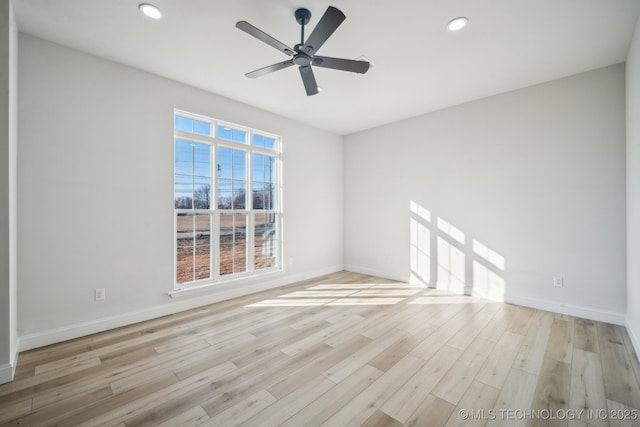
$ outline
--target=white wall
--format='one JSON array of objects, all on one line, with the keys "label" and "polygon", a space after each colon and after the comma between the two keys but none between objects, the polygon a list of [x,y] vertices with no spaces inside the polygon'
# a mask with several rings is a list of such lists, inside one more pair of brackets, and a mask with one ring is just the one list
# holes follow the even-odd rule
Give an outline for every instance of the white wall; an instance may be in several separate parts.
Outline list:
[{"label": "white wall", "polygon": [[[22,349],[98,330],[341,269],[343,265],[343,199],[342,138],[204,91],[22,34],[20,38],[20,109],[19,206],[19,329]],[[283,160],[285,260],[294,257],[294,265],[286,265],[286,272],[258,281],[236,283],[172,300],[165,294],[173,289],[173,108],[185,110],[283,135]],[[106,302],[93,302],[94,288],[106,288]]]},{"label": "white wall", "polygon": [[[345,137],[345,263],[350,270],[371,272],[392,278],[421,282],[448,289],[506,299],[511,302],[624,324],[625,300],[625,108],[624,65],[617,65],[499,95]],[[564,288],[552,287],[553,276],[564,276]],[[446,230],[446,223],[455,227],[448,234],[438,229],[438,222]],[[482,244],[479,256],[473,249],[474,240]]]},{"label": "white wall", "polygon": [[627,328],[637,350],[640,353],[640,19],[636,25],[634,36],[629,51],[626,64],[626,112],[627,124],[626,167],[627,174],[626,178],[627,188]]},{"label": "white wall", "polygon": [[17,171],[17,99],[18,33],[10,0],[0,0],[0,7],[0,383],[10,381],[13,377],[18,349],[17,342],[17,195],[16,187]]}]

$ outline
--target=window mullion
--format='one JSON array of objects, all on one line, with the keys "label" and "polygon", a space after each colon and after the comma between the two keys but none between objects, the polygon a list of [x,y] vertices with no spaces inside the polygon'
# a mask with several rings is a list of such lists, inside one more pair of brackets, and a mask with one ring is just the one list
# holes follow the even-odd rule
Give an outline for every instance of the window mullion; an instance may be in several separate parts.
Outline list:
[{"label": "window mullion", "polygon": [[[184,197],[189,185],[191,194],[190,209],[178,209],[174,199],[174,279],[177,286],[190,286],[197,283],[252,275],[256,273],[282,267],[282,247],[281,184],[281,140],[278,136],[226,123],[174,109],[176,120],[174,130],[174,141],[182,140],[181,151],[176,144],[174,158],[174,193]],[[210,176],[206,176],[202,170],[207,155],[203,157],[205,146],[209,146]],[[205,274],[205,233],[208,226],[209,230],[208,267],[209,273]],[[244,176],[239,175],[235,162],[240,160],[239,156],[244,156]],[[191,272],[186,271],[186,245],[190,245]],[[231,197],[231,207],[220,210],[217,203],[222,196],[226,208],[227,197]],[[189,174],[184,169],[179,173],[176,165],[185,165],[190,159],[191,163]],[[256,163],[255,155],[269,159],[269,165]],[[234,203],[241,190],[244,194],[245,204]],[[257,190],[262,204],[256,205],[253,198]],[[221,124],[230,127],[220,137],[219,133]],[[208,181],[210,188],[209,194],[204,196],[203,189]],[[244,133],[244,141],[238,141],[238,131]],[[272,179],[271,167],[275,167],[275,179]],[[221,178],[225,175],[225,184],[221,188]],[[256,237],[258,222],[261,235]],[[206,197],[212,199],[206,207]],[[187,151],[187,142],[191,147],[191,152]],[[224,148],[223,158],[218,152]],[[183,121],[178,125],[178,115]],[[224,174],[217,169],[221,165]],[[256,243],[263,247],[256,249]],[[238,252],[241,246],[245,252]],[[209,135],[207,125],[211,125]],[[184,232],[191,234],[188,238]]]}]

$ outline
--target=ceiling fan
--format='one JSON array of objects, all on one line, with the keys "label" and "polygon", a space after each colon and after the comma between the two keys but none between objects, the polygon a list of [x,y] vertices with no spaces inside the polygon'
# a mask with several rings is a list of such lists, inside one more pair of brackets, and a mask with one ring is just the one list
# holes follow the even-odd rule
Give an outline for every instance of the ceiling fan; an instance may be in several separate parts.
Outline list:
[{"label": "ceiling fan", "polygon": [[327,68],[364,74],[370,69],[370,63],[366,61],[319,56],[315,54],[347,17],[337,8],[329,6],[309,37],[304,41],[304,30],[311,17],[311,13],[308,9],[300,8],[295,11],[295,18],[301,26],[301,42],[295,45],[293,49],[284,44],[245,21],[236,22],[236,27],[254,37],[286,54],[292,58],[288,60],[255,70],[245,74],[248,78],[256,78],[297,64],[308,97],[320,92],[313,73],[312,66]]}]

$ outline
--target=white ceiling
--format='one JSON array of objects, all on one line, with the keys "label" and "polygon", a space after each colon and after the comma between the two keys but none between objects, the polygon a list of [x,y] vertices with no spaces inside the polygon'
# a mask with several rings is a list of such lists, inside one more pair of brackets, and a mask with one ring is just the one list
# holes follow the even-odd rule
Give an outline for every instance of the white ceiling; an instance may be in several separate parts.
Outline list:
[{"label": "white ceiling", "polygon": [[[154,22],[140,14],[137,0],[13,0],[16,19],[21,31],[182,82],[339,134],[347,134],[465,102],[624,61],[640,9],[640,0],[398,0],[393,2],[378,0],[233,0],[144,0],[158,6],[164,13],[163,19]],[[318,53],[325,56],[355,58],[364,55],[377,65],[364,75],[314,67],[317,82],[325,90],[318,95],[307,98],[297,68],[293,67],[253,80],[245,77],[243,73],[288,59],[285,55],[234,27],[237,21],[245,20],[291,47],[300,40],[299,27],[293,15],[295,8],[306,7],[313,13],[307,35],[330,4],[338,8],[348,17]],[[449,33],[445,27],[448,21],[457,16],[469,17],[469,26],[457,33]]]}]

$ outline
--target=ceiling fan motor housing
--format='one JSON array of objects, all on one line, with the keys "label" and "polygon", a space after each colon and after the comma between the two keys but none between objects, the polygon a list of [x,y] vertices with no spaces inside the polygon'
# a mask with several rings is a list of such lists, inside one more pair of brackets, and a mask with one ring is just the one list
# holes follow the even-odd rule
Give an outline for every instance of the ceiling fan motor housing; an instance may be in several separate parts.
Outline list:
[{"label": "ceiling fan motor housing", "polygon": [[307,25],[309,22],[311,17],[311,13],[308,9],[304,8],[300,8],[295,11],[295,17],[297,22],[301,25]]}]

